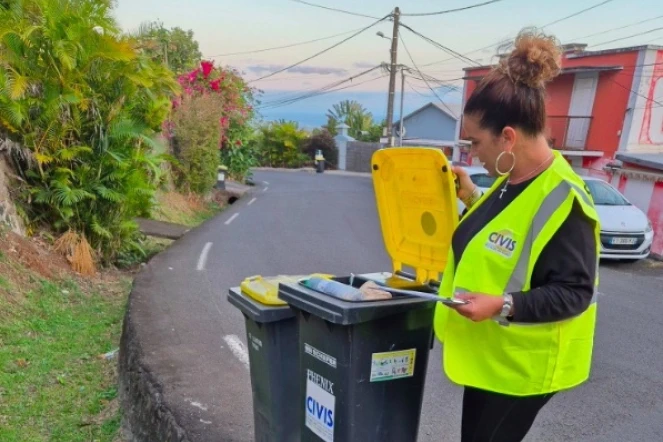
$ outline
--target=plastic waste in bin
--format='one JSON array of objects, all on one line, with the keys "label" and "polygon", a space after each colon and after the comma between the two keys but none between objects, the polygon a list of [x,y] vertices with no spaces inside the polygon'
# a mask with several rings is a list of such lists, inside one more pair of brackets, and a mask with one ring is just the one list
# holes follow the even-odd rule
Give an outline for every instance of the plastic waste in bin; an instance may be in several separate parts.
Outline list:
[{"label": "plastic waste in bin", "polygon": [[[242,312],[245,317],[245,321],[254,411],[255,440],[259,442],[298,442],[300,433],[299,419],[301,411],[291,399],[300,386],[295,373],[299,371],[298,344],[298,331],[294,312],[277,295],[279,282],[298,281],[307,276],[280,276],[268,278],[253,276],[245,279],[240,285],[229,290],[228,301]],[[332,275],[314,275],[329,279]]]},{"label": "plastic waste in bin", "polygon": [[[396,296],[389,300],[353,302],[308,289],[305,281],[279,283],[279,298],[287,302],[296,313],[299,330],[299,399],[297,405],[301,408],[301,441],[344,442],[348,441],[415,442],[417,438],[428,359],[433,336],[432,325],[435,302],[412,297]],[[358,287],[376,274],[390,286],[433,293],[445,267],[452,233],[458,223],[454,178],[444,154],[437,149],[415,148],[392,148],[377,151],[372,158],[373,177],[379,214],[386,248],[393,261],[393,269],[386,277],[384,273],[332,278],[336,281]],[[402,276],[404,264],[415,269],[411,279]]]}]

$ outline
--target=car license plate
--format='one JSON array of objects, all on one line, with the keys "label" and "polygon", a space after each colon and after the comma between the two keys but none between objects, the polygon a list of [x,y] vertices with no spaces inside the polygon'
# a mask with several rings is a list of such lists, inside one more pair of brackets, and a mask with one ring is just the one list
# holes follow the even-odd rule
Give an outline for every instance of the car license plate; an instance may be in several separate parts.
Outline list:
[{"label": "car license plate", "polygon": [[611,239],[611,244],[616,245],[632,245],[636,244],[637,240],[636,238],[620,237],[614,237],[612,238]]}]

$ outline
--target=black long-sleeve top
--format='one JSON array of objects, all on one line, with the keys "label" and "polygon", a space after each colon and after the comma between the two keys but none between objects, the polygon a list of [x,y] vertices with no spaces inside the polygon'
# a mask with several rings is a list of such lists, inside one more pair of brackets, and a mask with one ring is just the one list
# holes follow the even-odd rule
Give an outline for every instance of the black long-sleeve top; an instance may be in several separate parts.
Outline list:
[{"label": "black long-sleeve top", "polygon": [[[593,296],[597,262],[596,243],[592,221],[585,216],[577,202],[568,217],[546,245],[535,263],[530,283],[531,291],[512,293],[514,306],[514,316],[510,319],[515,322],[530,323],[551,322],[563,320],[578,315],[587,309]],[[535,178],[525,182],[509,186],[501,199],[499,190],[490,195],[474,212],[468,215],[458,227],[452,238],[452,245],[456,265],[460,260],[470,240],[517,197]]]}]

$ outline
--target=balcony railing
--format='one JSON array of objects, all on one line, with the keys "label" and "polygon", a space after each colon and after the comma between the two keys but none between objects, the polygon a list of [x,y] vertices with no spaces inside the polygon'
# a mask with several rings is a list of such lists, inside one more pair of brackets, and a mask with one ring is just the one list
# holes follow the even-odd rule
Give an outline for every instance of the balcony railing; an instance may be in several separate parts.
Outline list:
[{"label": "balcony railing", "polygon": [[587,140],[593,117],[591,116],[571,116],[549,115],[547,121],[546,135],[551,146],[557,149],[584,150],[587,148]]}]

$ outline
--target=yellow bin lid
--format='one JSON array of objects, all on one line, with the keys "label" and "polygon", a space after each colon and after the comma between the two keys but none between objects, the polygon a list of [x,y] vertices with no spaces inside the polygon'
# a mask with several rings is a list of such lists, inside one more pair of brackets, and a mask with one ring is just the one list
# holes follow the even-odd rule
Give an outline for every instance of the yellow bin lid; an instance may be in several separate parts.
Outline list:
[{"label": "yellow bin lid", "polygon": [[459,221],[453,172],[450,164],[443,152],[435,148],[415,147],[379,149],[372,156],[372,173],[378,211],[386,248],[393,261],[394,274],[405,266],[413,267],[416,272],[416,282],[425,283],[433,280],[438,281],[446,266],[452,235]]},{"label": "yellow bin lid", "polygon": [[314,276],[327,279],[332,278],[334,275],[322,274],[314,274],[312,275],[282,275],[265,278],[259,275],[252,276],[245,279],[240,285],[242,292],[257,301],[263,304],[277,306],[287,305],[287,303],[278,298],[278,287],[279,283],[295,283],[302,279]]}]

